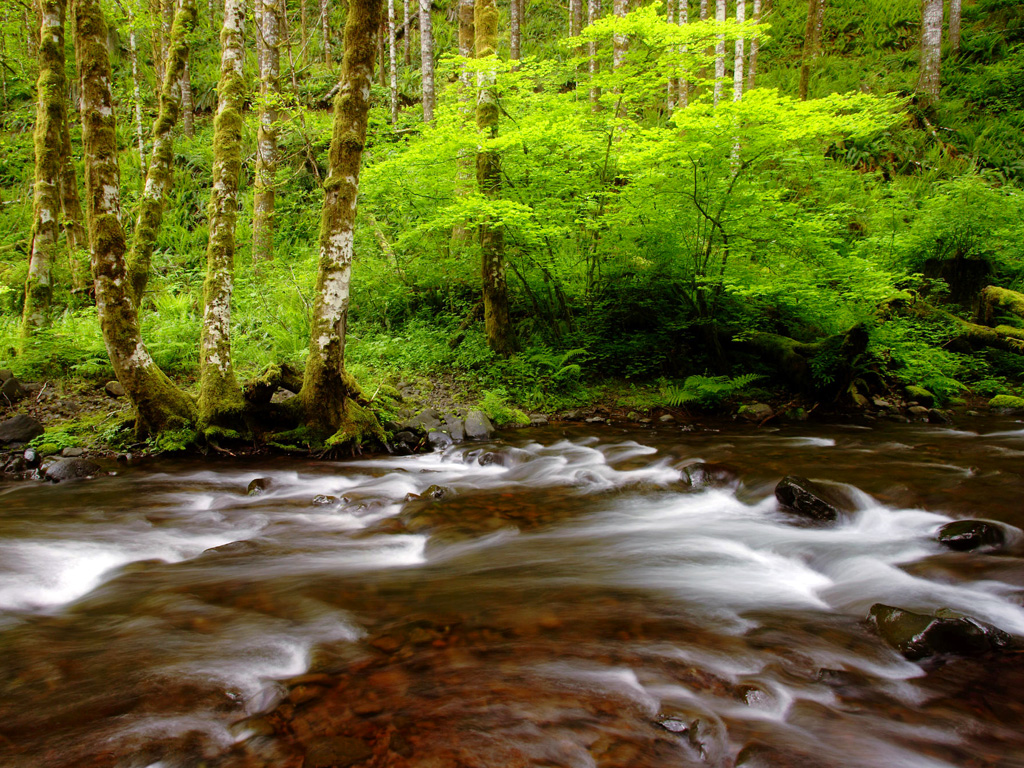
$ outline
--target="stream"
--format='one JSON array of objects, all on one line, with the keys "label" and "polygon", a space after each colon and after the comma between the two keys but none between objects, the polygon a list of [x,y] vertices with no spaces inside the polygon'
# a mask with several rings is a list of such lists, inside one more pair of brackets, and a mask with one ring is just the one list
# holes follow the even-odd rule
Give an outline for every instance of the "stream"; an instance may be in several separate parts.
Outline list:
[{"label": "stream", "polygon": [[[936,529],[953,519],[980,517],[1024,528],[1024,422],[976,417],[954,428],[892,423],[871,426],[803,424],[760,429],[725,423],[692,430],[553,427],[504,432],[496,443],[458,445],[439,453],[333,462],[281,458],[148,461],[93,480],[54,485],[23,481],[0,486],[0,764],[6,768],[324,768],[352,766],[443,768],[737,766],[865,767],[1024,766],[1024,653],[1011,651],[974,658],[948,656],[909,661],[881,640],[866,617],[876,602],[928,613],[947,607],[1024,637],[1024,548],[991,553],[949,551],[935,541]],[[835,523],[810,525],[779,508],[772,490],[789,473],[839,485],[857,509]],[[685,481],[700,461],[714,465],[705,485]],[[266,479],[264,493],[246,495],[250,482]]]}]

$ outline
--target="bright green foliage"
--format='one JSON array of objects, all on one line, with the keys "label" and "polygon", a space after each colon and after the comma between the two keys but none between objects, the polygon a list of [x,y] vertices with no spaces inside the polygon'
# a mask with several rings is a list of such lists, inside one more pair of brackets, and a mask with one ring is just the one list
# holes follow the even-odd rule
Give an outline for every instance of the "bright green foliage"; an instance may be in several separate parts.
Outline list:
[{"label": "bright green foliage", "polygon": [[712,377],[695,375],[687,378],[681,387],[676,385],[668,385],[662,388],[663,403],[667,406],[676,407],[687,405],[695,405],[706,408],[713,408],[718,406],[725,400],[740,394],[756,381],[764,377],[756,374],[746,374],[735,377],[719,376]]}]

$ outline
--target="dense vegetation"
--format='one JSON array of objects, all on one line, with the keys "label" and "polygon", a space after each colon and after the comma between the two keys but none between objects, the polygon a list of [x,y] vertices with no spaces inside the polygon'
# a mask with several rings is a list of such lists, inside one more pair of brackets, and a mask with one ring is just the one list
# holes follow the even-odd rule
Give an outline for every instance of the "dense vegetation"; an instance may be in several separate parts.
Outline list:
[{"label": "dense vegetation", "polygon": [[[571,40],[562,6],[534,0],[523,8],[521,62],[509,59],[508,5],[498,5],[498,58],[459,58],[457,2],[433,5],[437,100],[432,122],[423,119],[418,45],[398,71],[395,121],[384,66],[375,76],[359,199],[347,351],[348,369],[369,393],[405,378],[445,375],[496,411],[506,402],[535,410],[571,407],[598,396],[611,381],[623,406],[714,405],[743,385],[844,405],[908,385],[925,387],[944,403],[968,396],[1022,395],[1024,320],[1008,301],[982,300],[985,285],[1024,291],[1024,9],[1010,0],[965,3],[959,50],[944,42],[939,100],[919,92],[920,0],[829,0],[823,19],[819,54],[806,54],[807,2],[767,2],[760,24],[698,22],[698,2],[691,3],[688,25],[666,24],[664,4],[646,4],[619,18],[609,13]],[[347,5],[330,3],[333,55],[325,56],[311,7],[306,39],[299,28],[300,0],[288,1],[289,33],[281,38],[283,93],[261,92],[255,60],[246,59],[232,353],[240,380],[281,362],[303,367],[309,342],[332,114],[329,97],[337,81]],[[0,114],[0,363],[20,375],[102,382],[113,376],[89,287],[76,277],[82,254],[61,250],[46,327],[24,334],[22,320],[32,226],[37,59],[27,42],[35,11],[10,3],[3,14],[3,108]],[[218,12],[204,3],[190,38],[194,136],[176,127],[172,181],[140,310],[143,336],[158,365],[187,389],[198,377],[220,53]],[[149,45],[159,18],[126,0],[102,5],[109,21],[125,226],[132,229],[144,175],[136,145],[128,38],[131,24],[138,35],[143,122],[153,124],[159,90]],[[272,180],[277,200],[271,258],[255,258],[252,232],[259,113],[272,100],[280,159]],[[488,344],[481,301],[481,250],[496,246],[480,232],[498,232],[507,271],[513,352]],[[759,37],[756,82],[734,101],[731,74],[734,40]],[[467,102],[486,87],[498,98],[498,128],[484,130]],[[478,188],[471,165],[480,146],[500,159],[500,180]],[[714,46],[720,33],[728,39],[726,95],[713,105]],[[666,85],[681,75],[690,82],[688,107],[667,105]],[[81,180],[81,125],[69,107],[72,150]],[[66,76],[73,98],[79,94],[70,33]],[[630,44],[619,67],[612,67],[613,38],[626,35]],[[798,98],[801,63],[809,70],[808,100]],[[589,73],[588,42],[597,50],[598,72]]]}]

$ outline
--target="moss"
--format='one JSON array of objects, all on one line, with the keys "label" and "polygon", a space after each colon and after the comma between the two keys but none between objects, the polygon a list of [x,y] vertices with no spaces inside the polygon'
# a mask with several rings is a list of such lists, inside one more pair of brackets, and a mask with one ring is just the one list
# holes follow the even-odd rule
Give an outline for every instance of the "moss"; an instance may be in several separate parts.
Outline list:
[{"label": "moss", "polygon": [[171,429],[163,431],[153,437],[150,442],[150,446],[155,453],[176,453],[188,451],[198,445],[200,436],[196,430],[189,428],[181,428],[179,429]]},{"label": "moss", "polygon": [[998,395],[990,400],[988,404],[989,408],[995,410],[1024,411],[1024,398],[1008,395]]},{"label": "moss", "polygon": [[337,431],[326,440],[324,445],[333,455],[344,456],[361,453],[364,446],[375,444],[384,445],[387,439],[383,429],[373,411],[360,405],[352,400],[347,400],[345,415]]},{"label": "moss", "polygon": [[928,390],[922,387],[914,385],[905,386],[905,394],[908,400],[919,402],[922,405],[930,408],[934,406],[936,401],[935,395]]}]

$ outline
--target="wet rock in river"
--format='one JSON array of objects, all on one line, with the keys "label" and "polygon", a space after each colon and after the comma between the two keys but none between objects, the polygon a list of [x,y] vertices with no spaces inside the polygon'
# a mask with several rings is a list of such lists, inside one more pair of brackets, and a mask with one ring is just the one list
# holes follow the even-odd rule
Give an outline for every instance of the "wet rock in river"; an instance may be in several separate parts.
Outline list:
[{"label": "wet rock in river", "polygon": [[939,654],[977,655],[1008,648],[1015,644],[1010,635],[993,626],[969,616],[942,608],[933,615],[917,613],[878,603],[872,606],[869,615],[882,639],[909,659],[915,660]]},{"label": "wet rock in river", "polygon": [[752,403],[754,404],[744,405],[739,408],[737,415],[742,419],[753,422],[760,422],[771,417],[774,413],[772,408],[768,405],[764,403]]},{"label": "wet rock in river", "polygon": [[27,468],[34,469],[38,467],[41,461],[41,456],[35,449],[30,448],[25,450],[22,456],[23,459]]},{"label": "wet rock in river", "polygon": [[485,440],[493,437],[495,430],[489,418],[482,411],[476,410],[472,410],[467,416],[465,420],[465,429],[467,437],[471,439],[481,439]]},{"label": "wet rock in river", "polygon": [[363,741],[354,737],[336,736],[316,739],[307,747],[303,768],[346,768],[366,760],[373,756],[373,749]]},{"label": "wet rock in river", "polygon": [[446,414],[444,417],[445,428],[454,442],[463,442],[466,438],[466,434],[465,425],[462,419],[457,416]]},{"label": "wet rock in river", "polygon": [[705,462],[698,462],[680,468],[683,475],[684,482],[694,489],[735,486],[739,478],[735,469],[725,464]]},{"label": "wet rock in river", "polygon": [[454,441],[451,435],[446,432],[438,430],[433,430],[428,433],[428,440],[431,446],[436,449],[443,449],[452,445]]},{"label": "wet rock in river", "polygon": [[1005,546],[1007,539],[1006,527],[994,521],[978,520],[959,520],[943,525],[939,530],[937,536],[938,541],[945,546],[956,551],[987,550],[999,549]]},{"label": "wet rock in river", "polygon": [[256,478],[249,483],[247,487],[247,495],[252,496],[257,496],[262,495],[271,489],[273,484],[270,478]]},{"label": "wet rock in river", "polygon": [[819,521],[835,521],[839,516],[841,511],[846,511],[851,506],[836,491],[802,477],[790,475],[783,478],[776,487],[775,496],[782,506],[805,517]]},{"label": "wet rock in river", "polygon": [[25,443],[43,434],[45,430],[40,422],[30,416],[19,414],[0,423],[0,443]]},{"label": "wet rock in river", "polygon": [[339,501],[337,497],[322,494],[314,496],[311,503],[315,506],[331,506],[337,504]]},{"label": "wet rock in river", "polygon": [[54,482],[60,482],[96,476],[102,472],[102,468],[97,464],[84,458],[67,458],[50,465],[45,472],[45,479]]},{"label": "wet rock in river", "polygon": [[423,492],[422,497],[435,500],[441,500],[450,498],[456,494],[451,488],[435,484],[430,486]]},{"label": "wet rock in river", "polygon": [[544,414],[536,414],[530,414],[529,418],[530,420],[530,426],[535,427],[546,426],[549,422],[548,417]]}]

